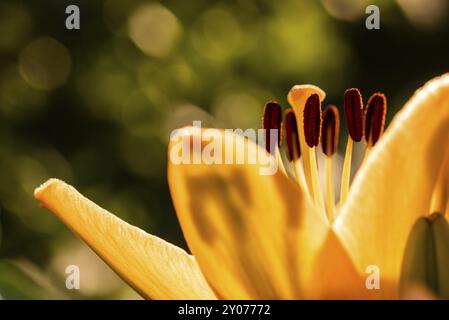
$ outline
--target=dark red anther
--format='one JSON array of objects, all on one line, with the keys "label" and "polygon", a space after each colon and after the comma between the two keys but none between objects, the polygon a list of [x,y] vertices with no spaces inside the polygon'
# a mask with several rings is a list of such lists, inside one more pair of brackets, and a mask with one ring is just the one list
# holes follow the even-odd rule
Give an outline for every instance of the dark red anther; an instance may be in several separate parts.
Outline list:
[{"label": "dark red anther", "polygon": [[288,109],[285,115],[285,126],[286,136],[287,152],[287,156],[290,161],[294,161],[300,158],[301,154],[299,140],[297,122],[296,117],[292,109]]},{"label": "dark red anther", "polygon": [[319,96],[316,94],[312,94],[307,100],[305,104],[303,122],[304,120],[304,133],[306,142],[309,147],[314,147],[318,146],[320,138],[321,128],[321,104]]},{"label": "dark red anther", "polygon": [[265,129],[265,147],[268,152],[271,152],[270,145],[271,147],[270,130],[274,129],[278,131],[278,147],[281,143],[282,135],[282,110],[279,104],[275,101],[270,101],[265,104],[263,116],[263,129]]},{"label": "dark red anther", "polygon": [[324,153],[329,157],[336,153],[338,145],[338,140],[340,123],[340,119],[338,110],[336,106],[332,105],[328,105],[323,114],[323,118],[321,138],[323,154]]},{"label": "dark red anther", "polygon": [[356,142],[358,142],[362,139],[364,130],[363,125],[363,106],[362,97],[359,90],[355,88],[351,88],[346,90],[344,94],[344,105],[346,120],[347,125],[349,133],[352,139]]},{"label": "dark red anther", "polygon": [[384,130],[387,107],[387,101],[385,95],[381,93],[375,93],[369,98],[365,112],[365,139],[369,146],[373,146],[377,142],[381,136]]}]

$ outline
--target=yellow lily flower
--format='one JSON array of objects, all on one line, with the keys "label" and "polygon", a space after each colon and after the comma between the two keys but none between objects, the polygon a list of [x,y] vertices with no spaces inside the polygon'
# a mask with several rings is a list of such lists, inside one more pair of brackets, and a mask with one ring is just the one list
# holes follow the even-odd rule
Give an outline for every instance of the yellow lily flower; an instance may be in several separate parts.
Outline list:
[{"label": "yellow lily flower", "polygon": [[[79,236],[126,281],[145,297],[159,299],[231,299],[398,298],[402,262],[408,238],[416,220],[437,211],[448,216],[449,165],[449,73],[430,81],[414,95],[397,115],[377,143],[368,140],[369,151],[344,199],[335,209],[330,196],[322,199],[317,186],[315,150],[306,146],[308,142],[302,133],[298,137],[303,164],[297,174],[297,182],[280,169],[271,175],[260,175],[261,164],[176,164],[168,162],[168,179],[172,198],[184,235],[193,256],[179,248],[124,222],[84,197],[72,187],[59,180],[51,179],[35,190],[35,197]],[[303,129],[304,115],[314,117],[313,109],[304,113],[304,109],[313,93],[323,100],[325,95],[321,89],[309,85],[293,87],[288,98],[296,116],[298,127]],[[248,154],[269,154],[241,135],[233,135],[234,147],[244,145]],[[380,289],[367,289],[367,267],[375,265],[380,273]],[[199,140],[202,152],[211,139],[193,128],[186,128],[181,136]],[[214,136],[223,138],[227,135],[223,130],[211,129]],[[172,141],[169,147],[170,153],[178,142]],[[307,126],[306,130],[320,132],[314,127]],[[348,142],[348,149],[352,150],[352,140]],[[233,142],[224,139],[226,145]]]}]

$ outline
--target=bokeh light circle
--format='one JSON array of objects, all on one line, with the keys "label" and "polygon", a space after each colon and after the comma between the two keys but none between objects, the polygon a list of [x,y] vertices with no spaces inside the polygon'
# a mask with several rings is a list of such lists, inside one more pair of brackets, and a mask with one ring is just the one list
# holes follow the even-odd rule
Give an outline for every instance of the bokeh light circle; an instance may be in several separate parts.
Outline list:
[{"label": "bokeh light circle", "polygon": [[160,58],[164,57],[170,53],[180,37],[182,30],[177,18],[171,11],[159,4],[149,4],[138,7],[131,15],[129,19],[129,36],[138,48],[148,55]]},{"label": "bokeh light circle", "polygon": [[22,77],[30,86],[42,90],[52,90],[61,86],[65,83],[70,73],[72,63],[70,55],[65,46],[53,38],[49,37],[43,37],[32,40],[21,52],[19,56],[19,70]]}]

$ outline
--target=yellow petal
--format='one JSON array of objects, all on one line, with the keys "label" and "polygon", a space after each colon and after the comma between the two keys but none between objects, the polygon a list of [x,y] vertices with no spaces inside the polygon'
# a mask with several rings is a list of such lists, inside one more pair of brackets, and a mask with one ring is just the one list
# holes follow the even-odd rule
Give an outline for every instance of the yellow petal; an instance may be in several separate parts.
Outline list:
[{"label": "yellow petal", "polygon": [[156,299],[211,299],[215,297],[205,280],[198,267],[194,258],[181,249],[157,237],[148,234],[136,227],[130,225],[95,204],[80,194],[76,189],[57,179],[51,179],[35,190],[35,197],[42,205],[50,210],[81,238],[130,285],[145,297]]},{"label": "yellow petal", "polygon": [[443,156],[449,140],[449,75],[447,74],[431,81],[415,94],[396,116],[382,138],[374,148],[353,182],[347,202],[342,208],[340,214],[335,223],[334,228],[351,253],[360,273],[369,265],[377,265],[380,269],[382,294],[387,297],[396,297],[402,257],[408,235],[414,223],[418,217],[429,214],[430,201],[439,169],[443,161]]},{"label": "yellow petal", "polygon": [[[204,157],[201,163],[191,164],[169,161],[169,184],[172,197],[186,240],[206,278],[219,297],[231,299],[284,298],[312,298],[350,295],[348,291],[364,283],[353,279],[358,277],[352,262],[329,226],[297,185],[279,171],[271,175],[261,175],[262,162],[239,164],[204,163]],[[204,150],[209,150],[210,143],[216,143],[206,137],[214,136],[217,141],[222,140],[221,159],[237,147],[245,146],[246,156],[270,157],[263,148],[258,148],[256,144],[241,136],[214,129],[205,129],[199,132],[192,128],[184,128],[184,133],[171,141],[169,149],[170,160],[180,149],[180,141],[199,141],[200,148],[193,151],[193,157],[205,155]],[[229,159],[236,160],[235,155]]]}]

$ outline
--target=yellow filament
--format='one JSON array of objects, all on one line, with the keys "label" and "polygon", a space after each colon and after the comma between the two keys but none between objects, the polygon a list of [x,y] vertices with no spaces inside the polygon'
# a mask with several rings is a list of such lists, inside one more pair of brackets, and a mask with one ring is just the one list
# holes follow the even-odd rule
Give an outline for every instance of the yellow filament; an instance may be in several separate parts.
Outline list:
[{"label": "yellow filament", "polygon": [[371,153],[371,149],[372,147],[368,145],[367,144],[365,151],[363,159],[361,164],[360,167],[364,166],[364,165],[368,158],[370,153]]},{"label": "yellow filament", "polygon": [[304,170],[303,171],[307,188],[304,190],[308,190],[317,207],[324,211],[323,199],[319,185],[319,179],[317,165],[315,148],[310,148],[307,144],[304,133],[303,124],[303,119],[302,114],[299,118],[297,115],[298,123],[298,131],[299,143],[302,156],[303,154],[302,161]]},{"label": "yellow filament", "polygon": [[304,191],[310,197],[310,193],[308,189],[304,174],[304,171],[302,167],[301,163],[299,159],[299,150],[297,150],[294,146],[298,145],[297,144],[296,137],[293,137],[293,143],[292,141],[293,148],[292,153],[293,151],[293,159],[297,159],[292,161],[296,178],[297,181],[299,185]]},{"label": "yellow filament", "polygon": [[[303,125],[298,125],[298,133],[300,145],[301,153],[303,155],[302,160],[304,170],[304,174],[308,189],[309,190],[311,194],[313,199],[315,199],[315,197],[312,191],[314,190],[313,187],[313,180],[311,171],[311,161],[309,155],[308,157],[309,150],[311,150],[306,143],[303,131]],[[301,121],[302,123],[302,119],[301,117]]]},{"label": "yellow filament", "polygon": [[279,169],[285,174],[286,174],[286,172],[282,159],[279,148],[277,145],[275,151],[275,156],[278,166]]},{"label": "yellow filament", "polygon": [[429,213],[433,213],[437,212],[443,214],[448,214],[449,206],[449,151],[445,154],[445,158],[439,170],[438,176],[436,182],[431,201],[430,209]]},{"label": "yellow filament", "polygon": [[365,162],[365,161],[368,157],[371,152],[372,147],[368,145],[367,144],[365,151],[363,162]]},{"label": "yellow filament", "polygon": [[295,174],[296,177],[299,185],[303,188],[307,195],[308,194],[310,197],[310,194],[307,189],[307,184],[305,178],[303,169],[301,163],[298,158],[298,160],[293,161],[293,163]]},{"label": "yellow filament", "polygon": [[373,146],[372,139],[372,135],[370,135],[368,139],[368,141],[365,149],[364,158],[363,158],[361,166],[364,164],[368,157],[371,152],[371,150]]},{"label": "yellow filament", "polygon": [[329,157],[326,157],[326,209],[329,221],[332,222],[334,221],[336,217],[335,206],[335,201],[333,185],[333,164],[332,157],[327,156]]},{"label": "yellow filament", "polygon": [[430,209],[429,213],[444,213],[448,208],[448,203],[449,191],[446,183],[437,183],[437,185],[433,193],[431,203]]},{"label": "yellow filament", "polygon": [[[323,199],[319,184],[319,180],[317,164],[316,157],[316,149],[314,148],[308,148],[308,154],[310,166],[310,175],[312,180],[312,184],[313,198],[317,207],[321,209],[324,213],[324,208]],[[307,157],[307,153],[306,155],[305,159]]]},{"label": "yellow filament", "polygon": [[341,181],[340,200],[340,205],[341,205],[346,201],[349,190],[350,183],[351,167],[352,153],[353,145],[353,141],[351,137],[349,135],[348,139],[345,156],[343,169]]},{"label": "yellow filament", "polygon": [[448,200],[446,207],[445,213],[444,214],[446,217],[447,219],[449,216],[449,202]]}]

